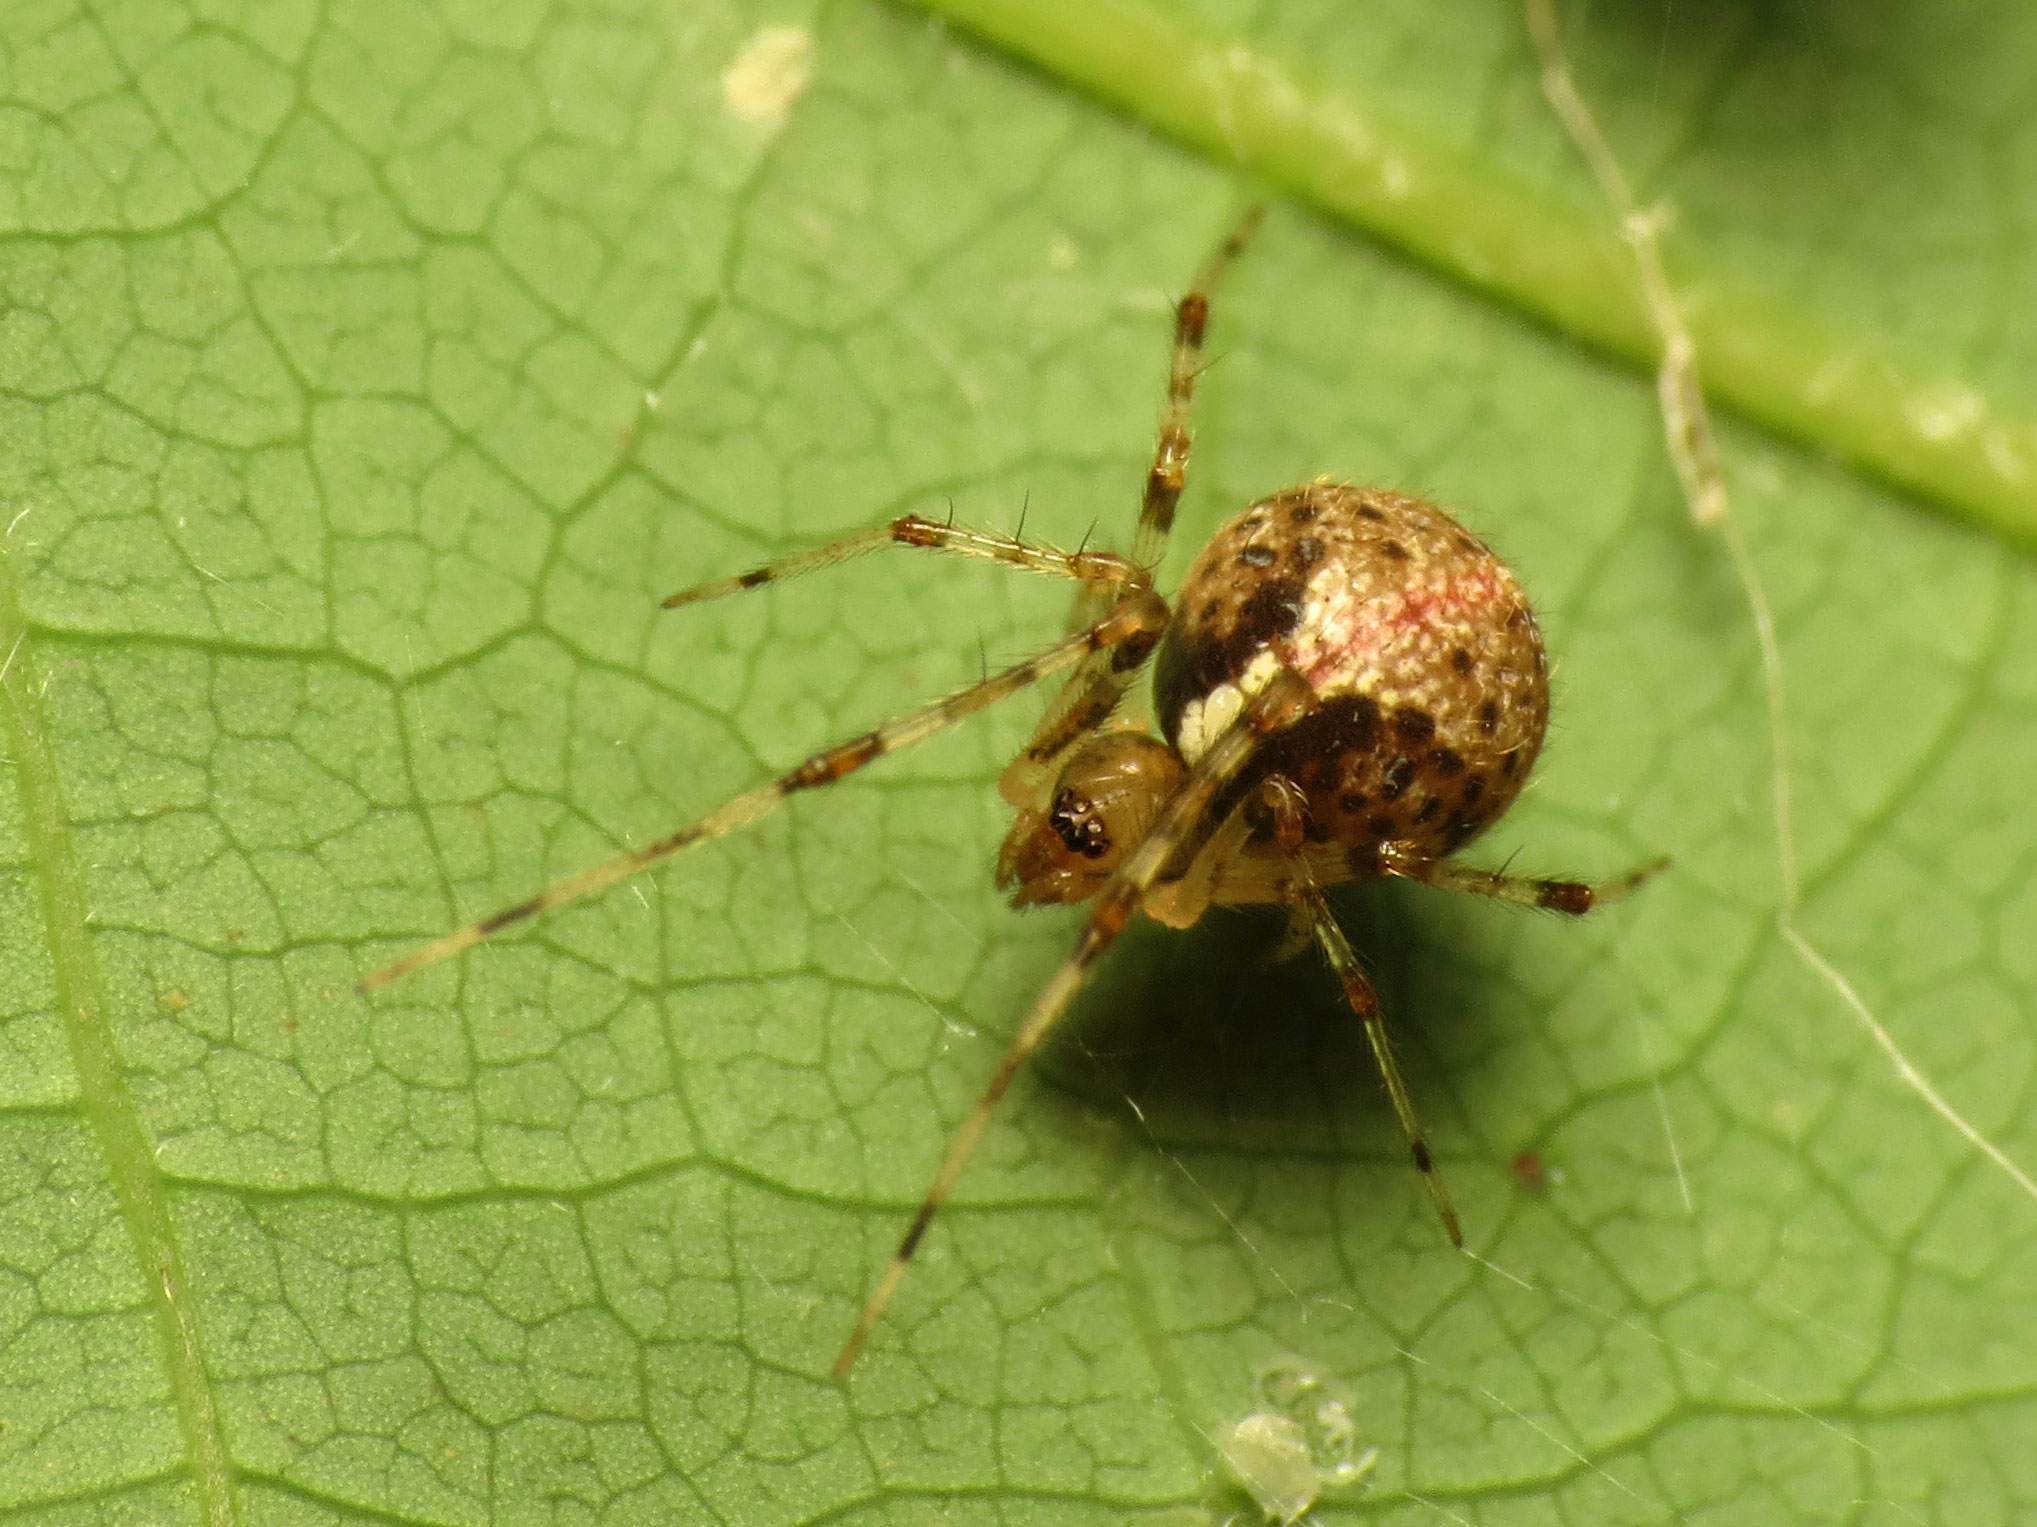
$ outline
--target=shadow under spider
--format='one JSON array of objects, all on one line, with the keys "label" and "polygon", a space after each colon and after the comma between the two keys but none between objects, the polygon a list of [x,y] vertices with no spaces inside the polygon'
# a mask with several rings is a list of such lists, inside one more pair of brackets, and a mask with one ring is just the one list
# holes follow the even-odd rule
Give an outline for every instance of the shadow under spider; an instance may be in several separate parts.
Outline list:
[{"label": "shadow under spider", "polygon": [[[1247,1154],[1295,1152],[1402,1163],[1406,1148],[1363,1032],[1313,944],[1277,964],[1287,922],[1279,910],[1221,908],[1184,933],[1142,920],[1126,932],[1035,1063],[1051,1089],[1083,1099],[1136,1132],[1127,1099],[1144,1115],[1146,1128],[1163,1146],[1205,1146]],[[1332,892],[1332,902],[1378,990],[1418,1110],[1446,1155],[1458,1155],[1464,1137],[1462,1096],[1443,1057],[1472,1055],[1510,1036],[1486,1025],[1506,991],[1493,970],[1501,937],[1415,902],[1404,885],[1363,885]]]}]

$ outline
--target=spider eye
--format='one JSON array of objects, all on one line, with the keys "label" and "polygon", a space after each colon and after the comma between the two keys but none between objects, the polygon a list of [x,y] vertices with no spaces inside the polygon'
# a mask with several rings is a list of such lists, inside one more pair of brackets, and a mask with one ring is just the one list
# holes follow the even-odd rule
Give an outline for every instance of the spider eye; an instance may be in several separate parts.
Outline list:
[{"label": "spider eye", "polygon": [[1063,767],[1053,793],[1043,805],[1021,808],[999,855],[998,884],[1012,889],[1014,906],[1077,902],[1094,895],[1143,837],[1180,779],[1181,761],[1162,741],[1128,728],[1098,735],[1079,748]]},{"label": "spider eye", "polygon": [[1063,788],[1057,795],[1049,815],[1049,823],[1069,852],[1091,860],[1103,858],[1112,846],[1110,834],[1094,803],[1072,789]]}]

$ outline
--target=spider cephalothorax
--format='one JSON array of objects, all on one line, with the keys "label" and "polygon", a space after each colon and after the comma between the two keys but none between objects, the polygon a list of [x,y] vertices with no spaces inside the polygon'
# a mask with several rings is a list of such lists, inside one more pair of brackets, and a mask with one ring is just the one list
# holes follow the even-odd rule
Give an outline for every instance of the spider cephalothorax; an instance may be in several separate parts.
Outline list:
[{"label": "spider cephalothorax", "polygon": [[[999,786],[1017,814],[996,868],[1015,905],[1087,902],[1087,921],[1075,949],[1041,993],[948,1152],[914,1220],[834,1364],[838,1376],[852,1363],[1010,1082],[1072,1000],[1091,966],[1137,912],[1180,928],[1214,905],[1274,904],[1321,949],[1367,1035],[1412,1154],[1453,1242],[1462,1234],[1389,1047],[1374,993],[1322,894],[1326,886],[1384,874],[1578,914],[1637,885],[1657,864],[1604,884],[1516,878],[1450,860],[1518,796],[1541,745],[1548,717],[1547,663],[1539,631],[1516,579],[1482,542],[1433,505],[1404,494],[1322,481],[1273,494],[1222,525],[1196,560],[1171,606],[1152,585],[1187,469],[1190,409],[1213,286],[1256,223],[1256,211],[1238,225],[1178,305],[1165,411],[1130,557],[1053,547],[910,516],[670,597],[668,607],[762,586],[891,544],[983,559],[1068,579],[1080,585],[1072,634],[1000,674],[817,754],[669,835],[440,938],[362,981],[371,989],[691,846],[745,826],[798,792],[823,787],[1043,679],[1065,674],[1059,693]],[[1120,703],[1155,651],[1155,736],[1119,718]]]},{"label": "spider cephalothorax", "polygon": [[1183,762],[1175,750],[1143,732],[1128,729],[1102,732],[1078,748],[1061,771],[1043,805],[1021,804],[997,861],[997,884],[1011,889],[1014,907],[1085,901],[1111,878],[1129,850],[1144,838],[1182,776]]}]

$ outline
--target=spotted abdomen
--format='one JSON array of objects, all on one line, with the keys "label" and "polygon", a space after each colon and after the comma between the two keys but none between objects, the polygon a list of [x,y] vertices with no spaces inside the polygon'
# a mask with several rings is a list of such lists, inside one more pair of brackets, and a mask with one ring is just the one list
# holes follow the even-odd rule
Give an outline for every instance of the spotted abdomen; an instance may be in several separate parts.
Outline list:
[{"label": "spotted abdomen", "polygon": [[1311,839],[1363,847],[1397,839],[1440,858],[1463,846],[1505,811],[1524,785],[1544,737],[1548,711],[1547,659],[1533,614],[1513,574],[1487,547],[1436,506],[1402,493],[1318,482],[1262,500],[1221,527],[1188,572],[1156,661],[1155,701],[1160,727],[1187,760],[1193,761],[1281,666],[1306,677],[1320,701],[1315,712],[1270,738],[1244,784],[1278,771],[1302,787]]}]

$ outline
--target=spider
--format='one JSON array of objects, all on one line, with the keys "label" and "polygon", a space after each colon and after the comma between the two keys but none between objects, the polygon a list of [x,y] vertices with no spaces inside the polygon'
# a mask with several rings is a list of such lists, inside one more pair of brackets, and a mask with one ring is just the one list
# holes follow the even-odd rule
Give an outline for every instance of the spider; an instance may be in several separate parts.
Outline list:
[{"label": "spider", "polygon": [[[1135,913],[1184,929],[1214,906],[1269,904],[1289,913],[1291,945],[1317,944],[1365,1033],[1408,1147],[1452,1244],[1463,1246],[1461,1226],[1393,1055],[1376,995],[1323,895],[1336,884],[1391,876],[1578,916],[1631,891],[1667,863],[1660,859],[1603,883],[1527,878],[1458,864],[1450,857],[1498,818],[1522,790],[1542,743],[1548,716],[1548,663],[1538,626],[1514,575],[1483,542],[1434,505],[1404,493],[1319,480],[1272,494],[1223,523],[1191,566],[1171,604],[1153,585],[1184,484],[1211,295],[1260,222],[1256,206],[1228,233],[1177,305],[1163,416],[1130,556],[1050,546],[911,515],[668,597],[666,609],[757,588],[892,545],[994,561],[1078,584],[1070,634],[1025,661],[813,756],[672,833],[444,936],[364,978],[366,991],[465,950],[491,935],[609,886],[693,845],[748,826],[799,792],[824,787],[1050,677],[1062,681],[1037,728],[1000,777],[1000,793],[1017,814],[998,856],[995,876],[1015,907],[1088,902],[1090,910],[1077,944],[1041,991],[942,1160],[927,1193],[832,1367],[839,1380],[854,1363],[1009,1086]],[[1119,716],[1121,701],[1150,662],[1159,735]]]}]

